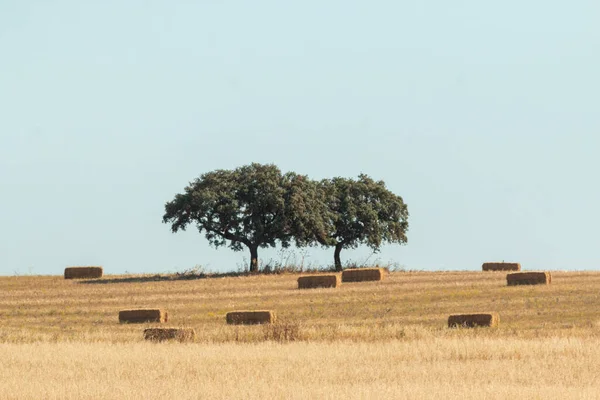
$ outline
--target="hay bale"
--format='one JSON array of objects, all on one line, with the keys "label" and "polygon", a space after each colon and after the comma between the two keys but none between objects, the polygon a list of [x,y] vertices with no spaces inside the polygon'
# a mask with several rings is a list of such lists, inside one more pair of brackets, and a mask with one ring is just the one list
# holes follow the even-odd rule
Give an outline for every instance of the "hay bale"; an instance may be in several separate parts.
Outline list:
[{"label": "hay bale", "polygon": [[341,286],[341,280],[339,275],[334,274],[330,275],[319,275],[305,276],[298,278],[298,289],[321,288],[335,288]]},{"label": "hay bale", "polygon": [[522,285],[551,284],[551,276],[550,272],[518,272],[516,273],[511,273],[507,274],[507,286]]},{"label": "hay bale", "polygon": [[226,320],[227,324],[234,324],[238,325],[240,324],[249,325],[270,323],[274,323],[276,319],[275,313],[273,311],[265,310],[258,311],[236,311],[230,312],[226,314]]},{"label": "hay bale", "polygon": [[516,263],[494,262],[487,262],[482,264],[482,271],[520,271],[521,267],[520,263]]},{"label": "hay bale", "polygon": [[119,311],[119,323],[136,323],[159,322],[157,323],[167,322],[168,318],[167,312],[163,310],[159,309],[134,309],[130,310],[125,310]]},{"label": "hay bale", "polygon": [[148,328],[143,331],[144,339],[156,342],[160,342],[168,340],[176,340],[180,342],[185,342],[194,341],[196,334],[194,328]]},{"label": "hay bale", "polygon": [[347,269],[342,272],[342,282],[352,282],[375,281],[379,281],[383,280],[384,276],[384,268],[360,268],[358,269]]},{"label": "hay bale", "polygon": [[496,313],[477,313],[475,314],[454,314],[449,316],[448,321],[448,327],[452,328],[453,327],[497,327],[499,323],[499,315]]},{"label": "hay bale", "polygon": [[102,277],[103,273],[103,268],[100,266],[86,266],[84,267],[69,267],[65,268],[64,273],[64,279],[93,279]]}]

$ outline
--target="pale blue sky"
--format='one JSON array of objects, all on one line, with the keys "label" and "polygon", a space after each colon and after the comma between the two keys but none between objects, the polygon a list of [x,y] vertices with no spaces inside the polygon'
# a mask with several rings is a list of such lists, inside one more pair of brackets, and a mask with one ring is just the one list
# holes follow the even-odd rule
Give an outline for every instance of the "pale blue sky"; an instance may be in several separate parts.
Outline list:
[{"label": "pale blue sky", "polygon": [[[248,254],[213,248],[193,229],[175,235],[161,221],[165,203],[200,173],[257,162],[268,163],[318,179],[336,176],[353,177],[362,172],[382,180],[409,205],[410,227],[407,246],[385,246],[376,258],[423,270],[480,269],[482,261],[519,261],[527,269],[599,269],[598,237],[600,193],[597,177],[600,143],[600,3],[596,1],[357,1],[75,1],[0,0],[0,274],[60,274],[67,265],[104,265],[106,273],[180,271],[200,263],[215,271],[235,271]],[[332,264],[332,250],[308,249],[308,262]],[[342,252],[342,259],[365,260],[369,254],[368,248]],[[261,259],[277,258],[277,250],[260,250]]]}]

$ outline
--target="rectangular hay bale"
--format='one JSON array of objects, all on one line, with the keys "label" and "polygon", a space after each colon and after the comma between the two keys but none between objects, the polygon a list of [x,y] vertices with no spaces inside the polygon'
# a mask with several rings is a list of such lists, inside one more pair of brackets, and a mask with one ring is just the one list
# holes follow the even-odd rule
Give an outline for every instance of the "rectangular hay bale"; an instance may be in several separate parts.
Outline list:
[{"label": "rectangular hay bale", "polygon": [[103,268],[100,266],[85,266],[83,267],[69,267],[65,268],[64,273],[64,279],[93,279],[102,277],[103,273]]},{"label": "rectangular hay bale", "polygon": [[168,321],[168,315],[166,311],[159,309],[133,309],[131,310],[125,310],[119,311],[119,323],[137,323],[156,322],[160,323]]},{"label": "rectangular hay bale", "polygon": [[545,271],[543,272],[523,272],[511,273],[507,274],[507,286],[522,285],[551,284],[551,276],[550,272]]},{"label": "rectangular hay bale", "polygon": [[175,340],[181,342],[187,342],[194,341],[196,334],[194,328],[148,328],[143,331],[144,339],[156,342],[160,342],[168,340]]},{"label": "rectangular hay bale", "polygon": [[516,263],[494,262],[487,262],[482,264],[482,271],[520,271],[521,267],[520,263]]},{"label": "rectangular hay bale", "polygon": [[342,272],[342,282],[352,282],[375,281],[379,281],[383,280],[384,276],[384,268],[359,268],[357,269],[347,269]]},{"label": "rectangular hay bale", "polygon": [[335,288],[341,286],[341,280],[340,275],[333,274],[331,275],[316,275],[299,277],[297,281],[298,283],[298,289],[323,288]]},{"label": "rectangular hay bale", "polygon": [[476,313],[474,314],[454,314],[449,316],[448,321],[448,327],[452,328],[453,327],[497,327],[499,323],[499,315],[496,313]]},{"label": "rectangular hay bale", "polygon": [[247,325],[274,323],[276,319],[275,313],[273,311],[265,310],[260,310],[258,311],[238,311],[228,312],[226,315],[226,320],[227,324],[233,324],[238,325],[242,324]]}]

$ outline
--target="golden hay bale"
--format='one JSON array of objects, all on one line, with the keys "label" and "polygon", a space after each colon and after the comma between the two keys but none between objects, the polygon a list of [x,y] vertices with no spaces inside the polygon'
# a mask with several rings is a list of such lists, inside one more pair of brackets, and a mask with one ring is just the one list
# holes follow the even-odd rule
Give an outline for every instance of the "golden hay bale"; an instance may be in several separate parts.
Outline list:
[{"label": "golden hay bale", "polygon": [[274,323],[276,319],[275,313],[273,311],[265,310],[258,311],[236,311],[230,312],[226,314],[226,320],[227,324],[234,324],[238,325],[241,324],[250,325],[257,324]]},{"label": "golden hay bale", "polygon": [[119,323],[137,323],[156,322],[160,323],[167,322],[168,318],[167,312],[163,310],[159,309],[134,309],[130,310],[123,310],[119,312]]},{"label": "golden hay bale", "polygon": [[550,272],[518,272],[516,273],[511,273],[507,274],[507,286],[522,285],[551,284],[551,276]]},{"label": "golden hay bale", "polygon": [[448,321],[448,327],[497,327],[499,323],[499,315],[496,313],[477,313],[475,314],[454,314],[449,316]]},{"label": "golden hay bale", "polygon": [[359,268],[357,269],[347,269],[342,272],[342,282],[351,282],[374,281],[379,281],[383,280],[384,276],[384,268]]},{"label": "golden hay bale", "polygon": [[194,328],[148,328],[143,331],[144,339],[156,342],[160,342],[168,340],[176,340],[180,342],[194,341],[196,334]]},{"label": "golden hay bale", "polygon": [[520,271],[521,267],[520,263],[515,263],[495,262],[487,262],[482,264],[482,270],[485,271]]},{"label": "golden hay bale", "polygon": [[100,266],[87,266],[83,267],[69,267],[65,268],[64,273],[64,279],[89,279],[98,278],[102,277],[103,273],[103,268]]},{"label": "golden hay bale", "polygon": [[319,275],[305,276],[298,278],[298,289],[321,288],[335,288],[341,286],[341,280],[339,275],[331,274],[333,275]]}]

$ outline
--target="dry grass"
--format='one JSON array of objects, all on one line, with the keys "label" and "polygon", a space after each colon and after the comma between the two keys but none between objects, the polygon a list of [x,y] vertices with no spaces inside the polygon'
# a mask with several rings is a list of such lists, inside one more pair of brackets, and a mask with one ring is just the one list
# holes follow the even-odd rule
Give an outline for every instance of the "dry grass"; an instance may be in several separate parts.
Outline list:
[{"label": "dry grass", "polygon": [[299,277],[297,281],[299,290],[300,289],[329,288],[335,288],[340,286],[341,282],[340,275],[336,274],[331,274],[327,275],[317,275],[305,276]]},{"label": "dry grass", "polygon": [[286,342],[301,340],[300,331],[301,328],[299,323],[295,322],[287,322],[279,320],[274,323],[267,324],[263,325],[264,327],[264,341]]},{"label": "dry grass", "polygon": [[486,262],[488,263],[483,263],[482,268],[483,271],[520,271],[521,267],[520,263],[490,262]]},{"label": "dry grass", "polygon": [[355,282],[376,281],[380,281],[384,279],[385,270],[382,268],[359,268],[355,269],[347,269],[342,272],[342,282]]},{"label": "dry grass", "polygon": [[199,399],[432,399],[595,399],[600,391],[600,374],[597,363],[600,358],[600,339],[566,338],[519,339],[468,336],[449,338],[427,338],[404,341],[369,343],[340,342],[324,343],[295,342],[287,344],[267,343],[249,344],[188,344],[168,343],[158,346],[151,343],[84,343],[74,342],[54,343],[8,344],[0,346],[0,391],[3,399]]},{"label": "dry grass", "polygon": [[519,272],[515,273],[511,273],[507,274],[507,286],[524,285],[536,285],[540,284],[543,285],[551,283],[551,272]]},{"label": "dry grass", "polygon": [[301,323],[301,340],[331,341],[340,340],[377,341],[404,338],[412,328],[431,330],[437,335],[445,335],[448,315],[483,310],[500,313],[502,317],[501,327],[488,335],[520,338],[590,336],[599,337],[600,272],[553,272],[552,285],[506,286],[506,272],[398,272],[389,274],[384,281],[343,285],[338,289],[297,290],[297,275],[290,274],[173,281],[152,281],[143,276],[110,276],[94,281],[65,280],[60,276],[25,276],[0,278],[0,342],[66,341],[75,339],[87,341],[132,342],[141,340],[138,326],[118,323],[117,317],[118,310],[132,308],[152,308],[159,304],[169,311],[169,322],[176,326],[196,327],[198,342],[263,341],[263,333],[260,327],[241,327],[237,330],[225,324],[225,314],[232,310],[273,309],[282,320]]},{"label": "dry grass", "polygon": [[101,278],[103,274],[103,268],[99,266],[87,266],[85,267],[69,267],[65,268],[64,273],[64,279],[90,279]]},{"label": "dry grass", "polygon": [[[600,373],[596,365],[600,355],[600,272],[552,272],[553,285],[507,286],[504,272],[396,272],[375,283],[344,285],[338,289],[297,290],[297,274],[186,280],[156,280],[147,276],[112,276],[92,281],[63,280],[62,276],[0,277],[0,376],[0,394],[6,399],[46,399],[271,398],[376,398],[537,399],[596,398],[600,390]],[[139,325],[119,324],[115,312],[129,307],[148,308],[158,304],[169,310],[171,323],[196,329],[195,343],[182,344],[171,340],[158,346],[144,341]],[[503,321],[497,329],[448,329],[446,320],[451,313],[471,313],[480,309],[500,313]],[[276,310],[279,322],[262,326],[226,325],[225,314],[230,310]]]}]

